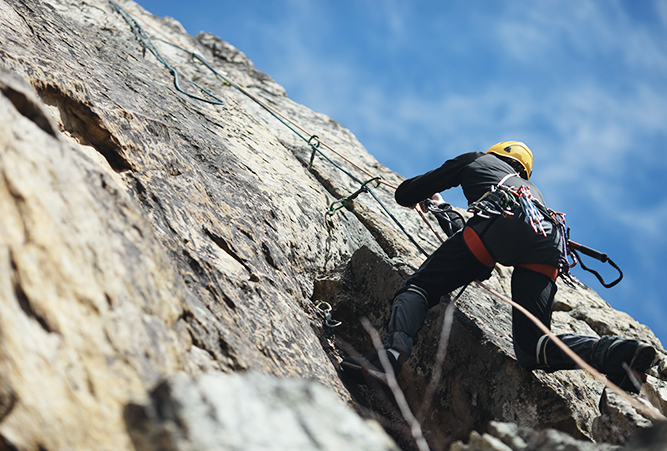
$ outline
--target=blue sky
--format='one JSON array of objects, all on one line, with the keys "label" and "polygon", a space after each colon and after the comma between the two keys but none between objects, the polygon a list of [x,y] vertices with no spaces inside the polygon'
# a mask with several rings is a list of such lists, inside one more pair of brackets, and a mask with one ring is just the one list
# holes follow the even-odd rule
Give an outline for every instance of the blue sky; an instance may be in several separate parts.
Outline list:
[{"label": "blue sky", "polygon": [[[468,151],[484,151],[497,141],[522,140],[535,152],[534,179],[553,209],[566,212],[573,239],[607,253],[625,271],[625,280],[612,289],[604,289],[595,278],[577,268],[573,273],[611,304],[652,328],[663,344],[667,344],[667,309],[663,273],[667,256],[667,191],[666,186],[667,158],[667,1],[633,0],[504,0],[401,1],[397,0],[278,0],[210,1],[140,0],[139,4],[157,16],[173,16],[193,35],[206,30],[233,44],[286,89],[292,99],[329,116],[351,129],[371,154],[388,167],[408,177],[433,169],[449,158]],[[466,205],[459,191],[443,192],[445,199],[458,206]],[[607,278],[615,276],[614,271],[605,271]]]}]

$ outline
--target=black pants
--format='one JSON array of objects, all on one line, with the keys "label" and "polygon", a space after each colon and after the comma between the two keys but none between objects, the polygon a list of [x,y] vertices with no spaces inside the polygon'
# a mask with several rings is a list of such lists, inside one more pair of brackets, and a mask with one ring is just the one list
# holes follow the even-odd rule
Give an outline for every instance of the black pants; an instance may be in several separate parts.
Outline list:
[{"label": "black pants", "polygon": [[[481,263],[468,248],[460,232],[453,235],[439,247],[405,283],[398,292],[393,305],[388,334],[383,344],[408,355],[417,338],[417,333],[423,326],[428,309],[438,304],[441,296],[482,277],[489,272],[490,268]],[[576,364],[566,355],[530,320],[522,313],[514,308],[512,313],[514,350],[519,364],[529,369],[539,368],[548,371],[577,368]],[[554,298],[557,290],[555,282],[544,274],[516,266],[512,278],[512,297],[514,301],[524,307],[548,327],[550,326]],[[598,338],[564,333],[558,337],[586,361],[590,361],[590,351]],[[531,261],[531,246],[523,246],[523,252],[510,251],[517,255],[510,258],[516,263],[545,263],[545,249],[551,248],[543,242],[536,245],[535,261]],[[493,232],[496,224],[477,222],[475,229]],[[488,247],[502,254],[502,242]],[[511,228],[511,224],[498,222],[500,230]],[[549,237],[541,241],[550,240],[556,242],[551,235],[557,231],[549,230]],[[507,242],[520,238],[503,235]],[[498,260],[504,263],[509,258],[501,254]],[[528,233],[519,228],[517,234]],[[537,239],[529,235],[527,242]],[[531,227],[529,234],[535,235]],[[557,253],[557,248],[550,247]]]}]

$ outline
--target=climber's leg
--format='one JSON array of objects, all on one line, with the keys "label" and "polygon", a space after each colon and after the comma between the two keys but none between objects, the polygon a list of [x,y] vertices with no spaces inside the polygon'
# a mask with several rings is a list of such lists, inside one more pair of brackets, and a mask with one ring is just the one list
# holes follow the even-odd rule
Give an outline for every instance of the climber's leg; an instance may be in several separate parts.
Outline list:
[{"label": "climber's leg", "polygon": [[[529,369],[541,369],[548,371],[577,368],[577,364],[547,337],[537,325],[517,309],[513,309],[513,338],[515,354],[519,363]],[[526,309],[541,321],[545,326],[550,327],[554,299],[557,289],[555,282],[546,275],[521,267],[515,267],[512,276],[512,299]],[[598,338],[571,334],[563,334],[558,336],[566,345],[585,360],[589,359],[591,349]]]},{"label": "climber's leg", "polygon": [[[392,308],[387,335],[384,341],[384,347],[388,350],[394,370],[398,372],[411,353],[412,346],[416,343],[418,333],[422,328],[429,308],[438,304],[442,295],[466,284],[489,272],[490,268],[480,263],[467,248],[460,233],[456,233],[441,245],[404,284],[397,292]],[[361,380],[362,360],[348,355],[343,361],[341,365],[346,374],[352,374],[355,380]],[[382,372],[376,352],[372,350],[365,358]]]},{"label": "climber's leg", "polygon": [[[633,384],[629,369],[640,382],[645,380],[645,371],[652,365],[656,355],[655,348],[641,341],[612,336],[595,337],[572,334],[559,334],[558,338],[585,361],[601,372],[607,375],[610,381],[627,391],[637,393],[640,389]],[[542,369],[549,372],[558,370],[577,369],[578,365],[521,312],[513,310],[513,329],[515,353],[520,364],[529,369]],[[556,291],[555,284],[547,277],[524,268],[517,267],[514,271],[512,282],[513,299],[527,309],[549,328],[553,301]]]}]

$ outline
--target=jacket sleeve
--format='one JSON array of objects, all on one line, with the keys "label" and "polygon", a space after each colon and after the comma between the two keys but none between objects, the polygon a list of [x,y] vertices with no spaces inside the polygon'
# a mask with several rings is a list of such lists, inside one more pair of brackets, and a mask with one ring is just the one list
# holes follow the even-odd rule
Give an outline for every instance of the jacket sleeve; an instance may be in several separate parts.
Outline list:
[{"label": "jacket sleeve", "polygon": [[395,192],[395,199],[400,205],[408,207],[430,197],[434,194],[459,185],[461,184],[461,175],[465,167],[484,154],[481,152],[473,152],[460,155],[453,159],[447,161],[440,167],[431,171],[404,181]]}]

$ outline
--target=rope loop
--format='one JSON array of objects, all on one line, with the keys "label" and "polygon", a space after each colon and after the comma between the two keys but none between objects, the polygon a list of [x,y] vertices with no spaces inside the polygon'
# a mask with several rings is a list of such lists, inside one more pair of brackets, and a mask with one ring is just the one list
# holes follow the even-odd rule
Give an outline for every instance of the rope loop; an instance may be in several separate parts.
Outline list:
[{"label": "rope loop", "polygon": [[[574,262],[573,267],[578,262],[584,270],[594,275],[605,288],[611,288],[617,285],[623,278],[624,274],[617,264],[614,262],[605,254],[598,253],[601,257],[592,254],[586,251],[598,252],[574,242],[575,246],[572,245],[573,241],[569,241],[569,251],[573,258]],[[618,277],[611,282],[607,283],[599,273],[599,272],[587,266],[577,251],[596,259],[603,263],[607,263],[615,269],[618,273]]]},{"label": "rope loop", "polygon": [[[142,49],[143,57],[147,49],[172,75],[174,80],[174,86],[177,91],[193,99],[213,105],[225,105],[224,101],[212,92],[187,77],[183,78],[198,89],[203,93],[210,97],[208,98],[192,94],[183,89],[180,84],[179,73],[166,59],[154,44],[142,26],[125,10],[119,5],[113,1],[109,0],[109,2],[113,7],[123,18],[130,27],[135,35],[141,42],[143,46]],[[193,57],[197,57],[194,53],[190,52]]]}]

